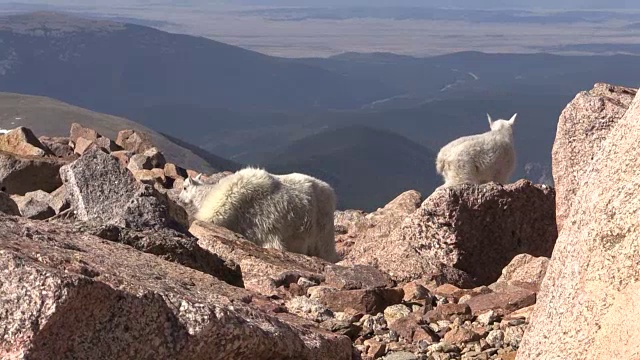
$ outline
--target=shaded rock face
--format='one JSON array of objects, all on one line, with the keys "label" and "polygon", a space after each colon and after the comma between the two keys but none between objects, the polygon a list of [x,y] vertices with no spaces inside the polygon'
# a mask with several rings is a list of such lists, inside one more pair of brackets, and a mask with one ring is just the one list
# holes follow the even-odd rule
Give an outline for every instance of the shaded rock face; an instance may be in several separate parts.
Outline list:
[{"label": "shaded rock face", "polygon": [[0,151],[0,190],[12,194],[16,194],[23,195],[28,192],[40,190],[50,192],[62,186],[62,182],[59,171],[62,166],[69,162],[63,159],[26,156],[22,156]]},{"label": "shaded rock face", "polygon": [[0,323],[0,358],[59,359],[73,358],[140,359],[351,359],[351,342],[348,337],[329,333],[302,319],[265,313],[251,304],[253,296],[246,290],[230,286],[206,274],[183,267],[134,250],[127,246],[103,241],[90,235],[70,235],[60,223],[53,232],[41,223],[23,219],[10,218],[0,215],[0,313],[6,315]]},{"label": "shaded rock face", "polygon": [[20,216],[20,211],[17,205],[13,199],[7,194],[4,192],[0,191],[0,212],[5,214],[8,215],[13,215]]},{"label": "shaded rock face", "polygon": [[575,196],[587,173],[588,167],[595,155],[601,148],[602,144],[609,134],[626,112],[636,93],[636,89],[597,83],[592,90],[580,92],[568,105],[561,114],[558,122],[556,138],[552,149],[552,160],[553,176],[556,188],[556,211],[558,230],[560,231],[575,201]]},{"label": "shaded rock face", "polygon": [[78,219],[84,221],[94,221],[104,223],[112,223],[136,229],[169,227],[184,231],[188,225],[186,211],[176,204],[165,195],[160,193],[150,186],[138,183],[130,172],[121,166],[118,160],[98,148],[92,148],[80,158],[60,170],[68,197]]},{"label": "shaded rock face", "polygon": [[556,239],[554,190],[547,187],[523,180],[504,186],[493,183],[481,185],[464,185],[438,190],[419,206],[419,196],[412,192],[404,193],[382,210],[366,215],[357,211],[336,212],[337,243],[344,257],[340,264],[368,264],[390,274],[395,281],[402,282],[420,279],[432,281],[436,285],[449,283],[464,287],[490,284],[499,278],[502,270],[516,254],[527,253],[537,256],[550,256]]},{"label": "shaded rock face", "polygon": [[[517,359],[631,359],[640,357],[640,323],[634,320],[640,316],[640,309],[635,305],[640,291],[640,218],[638,214],[640,210],[640,146],[640,97],[636,96],[624,116],[613,125],[588,164],[566,164],[566,173],[580,173],[581,180],[564,223],[542,284],[529,329],[525,335]],[[577,118],[587,118],[593,110],[589,107],[580,108],[573,104]]]},{"label": "shaded rock face", "polygon": [[552,252],[557,236],[555,221],[555,205],[553,189],[540,185],[534,185],[525,179],[503,186],[493,183],[476,186],[467,184],[437,191],[424,202],[419,210],[405,221],[400,231],[399,241],[414,248],[428,261],[433,263],[440,262],[464,271],[473,277],[476,285],[486,285],[498,279],[502,270],[517,254],[526,253],[536,256],[550,256]]},{"label": "shaded rock face", "polygon": [[70,157],[74,155],[74,149],[69,144],[69,138],[61,137],[54,137],[40,136],[39,139],[41,143],[53,153],[56,157],[65,158]]}]

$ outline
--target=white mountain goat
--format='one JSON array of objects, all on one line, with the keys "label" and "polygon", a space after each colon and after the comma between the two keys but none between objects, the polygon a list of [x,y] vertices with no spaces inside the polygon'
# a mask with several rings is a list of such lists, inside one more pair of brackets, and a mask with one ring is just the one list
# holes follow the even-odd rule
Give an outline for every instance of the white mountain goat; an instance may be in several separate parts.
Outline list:
[{"label": "white mountain goat", "polygon": [[439,151],[436,161],[436,171],[443,176],[445,183],[440,187],[446,187],[464,183],[479,184],[494,182],[506,184],[514,171],[516,160],[512,129],[517,113],[508,120],[500,119],[492,122],[491,116],[487,114],[491,131],[480,134],[462,137],[455,140],[446,145]]},{"label": "white mountain goat", "polygon": [[179,200],[196,208],[195,219],[216,224],[242,235],[259,246],[319,257],[334,263],[339,260],[335,247],[334,228],[334,213],[336,206],[336,194],[330,185],[320,180],[307,175],[296,173],[284,175],[273,175],[262,169],[248,167],[221,179],[218,183],[211,185],[206,184],[198,177],[186,179]]}]

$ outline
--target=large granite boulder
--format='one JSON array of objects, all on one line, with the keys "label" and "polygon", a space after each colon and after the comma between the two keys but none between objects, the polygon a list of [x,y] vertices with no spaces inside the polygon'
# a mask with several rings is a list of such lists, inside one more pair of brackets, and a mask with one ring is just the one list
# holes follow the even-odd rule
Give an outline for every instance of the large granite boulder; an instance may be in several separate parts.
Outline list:
[{"label": "large granite boulder", "polygon": [[[523,340],[517,359],[633,359],[640,357],[640,322],[635,320],[640,316],[640,309],[636,305],[640,290],[640,215],[640,146],[640,97],[636,96],[623,117],[616,122],[593,154],[593,159],[586,167],[583,162],[567,168],[566,174],[580,173],[580,180],[543,281],[530,326]],[[576,114],[579,119],[593,112],[588,102],[583,109],[573,106],[576,112],[584,111],[586,115]],[[577,154],[584,159],[585,154]],[[602,118],[610,118],[608,114]]]}]

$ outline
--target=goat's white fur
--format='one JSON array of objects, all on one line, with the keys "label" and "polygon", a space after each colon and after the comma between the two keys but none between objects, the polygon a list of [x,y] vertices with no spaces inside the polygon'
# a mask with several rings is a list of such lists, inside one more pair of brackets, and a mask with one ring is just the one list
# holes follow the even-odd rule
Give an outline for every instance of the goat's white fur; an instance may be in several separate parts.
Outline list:
[{"label": "goat's white fur", "polygon": [[485,133],[458,138],[444,146],[439,152],[436,161],[436,171],[443,176],[445,183],[441,187],[453,186],[464,183],[479,184],[494,182],[506,184],[514,171],[516,160],[512,129],[517,113],[508,120],[499,119],[493,122],[489,113],[487,116],[491,130]]},{"label": "goat's white fur", "polygon": [[211,185],[203,183],[200,176],[186,179],[180,197],[181,202],[194,205],[197,211],[194,217],[199,220],[219,225],[242,235],[249,240],[264,248],[273,248],[322,258],[331,262],[339,261],[335,248],[334,225],[334,213],[336,206],[336,195],[331,186],[325,182],[307,175],[296,173],[281,175],[271,174],[262,169],[248,167],[221,179],[218,183]]}]

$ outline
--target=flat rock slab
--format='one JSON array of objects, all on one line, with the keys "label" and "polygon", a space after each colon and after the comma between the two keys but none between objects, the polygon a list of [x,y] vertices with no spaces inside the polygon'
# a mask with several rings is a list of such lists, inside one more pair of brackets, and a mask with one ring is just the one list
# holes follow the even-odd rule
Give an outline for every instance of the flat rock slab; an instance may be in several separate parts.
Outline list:
[{"label": "flat rock slab", "polygon": [[470,307],[474,316],[484,313],[489,310],[493,310],[497,314],[503,316],[515,311],[536,304],[536,292],[529,289],[508,285],[503,285],[498,291],[486,294],[475,296],[468,300],[466,304]]},{"label": "flat rock slab", "polygon": [[239,266],[231,261],[222,259],[216,254],[209,252],[198,245],[196,238],[181,233],[171,229],[149,230],[137,230],[120,227],[112,224],[95,224],[88,222],[74,222],[72,225],[74,233],[95,235],[103,239],[125,244],[143,252],[155,255],[165,260],[174,262],[211,275],[229,284],[240,287],[244,287],[242,276]]},{"label": "flat rock slab", "polygon": [[292,282],[296,282],[298,277],[305,277],[311,279],[316,279],[320,282],[324,280],[324,269],[329,263],[319,258],[273,249],[264,249],[243,238],[239,235],[224,228],[200,221],[194,221],[188,231],[198,238],[198,244],[203,248],[225,259],[232,260],[240,266],[243,276],[244,283],[246,288],[267,296],[278,295],[277,288]]},{"label": "flat rock slab", "polygon": [[318,295],[318,301],[334,312],[342,312],[348,309],[353,309],[359,312],[367,314],[376,314],[382,312],[389,306],[401,303],[404,295],[403,289],[395,288],[393,289],[370,289],[348,290],[341,290],[333,292],[324,292]]},{"label": "flat rock slab", "polygon": [[285,314],[281,317],[263,312],[250,304],[253,296],[249,291],[231,286],[208,275],[135,250],[131,247],[111,242],[89,235],[73,235],[62,223],[53,228],[43,227],[41,222],[0,215],[0,314],[4,314],[0,327],[0,359],[28,358],[33,360],[66,359],[228,359],[315,359],[351,359],[352,349],[349,337],[329,333],[304,320]]}]

